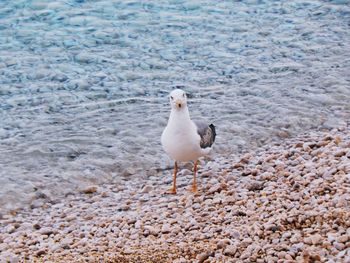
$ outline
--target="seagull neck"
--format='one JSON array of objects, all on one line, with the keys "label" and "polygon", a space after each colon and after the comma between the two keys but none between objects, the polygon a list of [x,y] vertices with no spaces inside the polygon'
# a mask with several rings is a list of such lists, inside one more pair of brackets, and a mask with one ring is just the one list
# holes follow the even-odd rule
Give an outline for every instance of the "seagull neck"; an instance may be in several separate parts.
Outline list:
[{"label": "seagull neck", "polygon": [[190,116],[189,112],[188,107],[186,107],[180,110],[174,109],[173,110],[172,108],[169,120],[169,123],[171,123],[178,120],[181,120],[182,122],[186,120],[190,121]]}]

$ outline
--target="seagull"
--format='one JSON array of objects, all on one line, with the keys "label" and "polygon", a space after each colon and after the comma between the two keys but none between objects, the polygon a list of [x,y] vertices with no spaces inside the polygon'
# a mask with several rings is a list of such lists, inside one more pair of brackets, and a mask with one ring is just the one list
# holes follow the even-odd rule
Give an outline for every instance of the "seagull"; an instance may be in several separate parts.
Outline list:
[{"label": "seagull", "polygon": [[197,190],[196,176],[197,170],[198,158],[207,155],[211,151],[216,135],[215,126],[212,124],[209,125],[204,122],[198,121],[195,122],[191,120],[187,104],[187,97],[185,92],[180,89],[175,89],[170,94],[170,100],[171,110],[169,119],[167,125],[164,130],[161,137],[161,142],[164,150],[174,161],[173,185],[168,194],[176,194],[176,179],[178,168],[177,162],[184,161],[194,161],[193,177],[192,192],[196,194]]}]

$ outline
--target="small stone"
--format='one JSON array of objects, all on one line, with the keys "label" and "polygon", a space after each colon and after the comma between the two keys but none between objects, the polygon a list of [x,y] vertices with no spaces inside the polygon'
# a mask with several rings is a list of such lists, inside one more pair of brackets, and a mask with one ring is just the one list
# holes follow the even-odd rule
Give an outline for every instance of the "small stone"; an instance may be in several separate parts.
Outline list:
[{"label": "small stone", "polygon": [[129,238],[131,240],[135,240],[139,238],[139,235],[137,234],[132,234],[134,235],[130,235]]},{"label": "small stone", "polygon": [[72,245],[73,243],[73,239],[67,237],[65,238],[62,240],[61,239],[61,243],[62,247]]},{"label": "small stone", "polygon": [[126,255],[131,254],[135,252],[130,248],[126,247],[128,248],[125,248],[124,252],[123,250],[124,254],[128,254]]},{"label": "small stone", "polygon": [[257,170],[259,169],[255,169],[251,170],[251,175],[253,176],[257,176],[259,171]]},{"label": "small stone", "polygon": [[61,73],[57,73],[52,76],[52,80],[62,82],[66,81],[68,78],[65,74]]},{"label": "small stone", "polygon": [[320,244],[322,240],[322,236],[319,234],[315,234],[310,237],[311,239],[311,243],[314,245]]},{"label": "small stone", "polygon": [[341,235],[337,240],[337,242],[342,243],[346,243],[349,239],[350,238],[346,235]]},{"label": "small stone", "polygon": [[334,139],[336,145],[339,145],[342,141],[341,137],[340,136],[336,136]]},{"label": "small stone", "polygon": [[279,259],[285,259],[286,255],[287,255],[285,251],[281,251],[277,254]]},{"label": "small stone", "polygon": [[222,197],[217,197],[213,199],[212,203],[216,205],[219,204],[221,204],[223,201]]},{"label": "small stone", "polygon": [[32,209],[42,207],[44,205],[44,201],[40,199],[39,199],[32,201],[32,203],[30,204],[30,208]]},{"label": "small stone", "polygon": [[110,196],[109,193],[104,191],[104,192],[101,193],[101,197],[105,198]]},{"label": "small stone", "polygon": [[285,139],[290,137],[290,134],[286,131],[280,131],[277,133],[277,137],[278,136],[281,138]]},{"label": "small stone", "polygon": [[164,224],[162,227],[161,232],[164,234],[169,233],[171,230],[170,224]]},{"label": "small stone", "polygon": [[247,252],[245,252],[241,254],[240,258],[243,259],[248,259],[249,258],[251,254]]},{"label": "small stone", "polygon": [[177,204],[175,202],[171,202],[168,204],[168,208],[172,209],[177,207]]},{"label": "small stone", "polygon": [[9,67],[17,64],[17,60],[13,59],[9,58],[11,59],[7,59],[5,62],[6,66]]},{"label": "small stone", "polygon": [[156,236],[158,235],[158,230],[152,226],[145,226],[144,229],[145,230],[144,233],[145,234],[147,235],[148,234]]},{"label": "small stone", "polygon": [[54,233],[54,230],[52,228],[48,227],[43,227],[45,228],[41,228],[39,232],[41,235],[46,235],[48,236]]},{"label": "small stone", "polygon": [[130,208],[130,206],[126,204],[125,204],[121,206],[120,206],[119,210],[124,211],[128,211]]},{"label": "small stone", "polygon": [[90,63],[94,61],[95,59],[95,57],[94,56],[89,54],[85,52],[83,52],[79,53],[79,54],[75,56],[75,60],[78,62],[83,63]]},{"label": "small stone", "polygon": [[82,193],[87,194],[91,194],[96,192],[97,190],[97,186],[89,186],[81,190]]},{"label": "small stone", "polygon": [[[79,80],[74,80],[70,81],[68,85],[73,88],[75,88],[86,89],[90,87],[90,84],[87,79],[77,79]],[[70,158],[75,156],[73,155],[74,156],[69,156]]]},{"label": "small stone", "polygon": [[240,161],[242,163],[248,164],[250,159],[252,158],[252,155],[248,153],[243,156],[242,157]]},{"label": "small stone", "polygon": [[136,174],[136,170],[134,168],[130,167],[126,169],[125,168],[121,175],[124,177],[128,177],[133,175]]},{"label": "small stone", "polygon": [[244,168],[244,164],[239,162],[237,164],[236,162],[233,166],[233,168],[237,169]]},{"label": "small stone", "polygon": [[321,141],[317,143],[317,146],[320,147],[324,147],[329,144],[329,141]]},{"label": "small stone", "polygon": [[221,189],[221,185],[219,184],[217,184],[213,186],[208,190],[208,194],[213,194],[217,192],[219,192],[223,189]]},{"label": "small stone", "polygon": [[346,155],[346,151],[344,150],[339,150],[341,151],[337,151],[334,155],[336,157],[341,157],[345,155]]},{"label": "small stone", "polygon": [[137,220],[135,223],[135,229],[140,229],[142,225],[142,221],[141,220]]},{"label": "small stone", "polygon": [[255,182],[251,182],[247,187],[248,190],[251,191],[259,191],[264,189],[264,184],[265,183],[261,182],[253,181]]},{"label": "small stone", "polygon": [[248,238],[244,238],[241,242],[242,245],[246,247],[252,243],[253,241],[249,236]]},{"label": "small stone", "polygon": [[286,260],[293,260],[293,258],[290,254],[286,254],[285,257]]},{"label": "small stone", "polygon": [[346,246],[342,243],[336,242],[335,241],[334,246],[338,251],[342,251],[345,247]]},{"label": "small stone", "polygon": [[13,255],[9,258],[8,258],[10,263],[17,263],[21,262],[19,257],[18,257],[14,255]]},{"label": "small stone", "polygon": [[35,223],[33,226],[34,229],[38,230],[42,227],[37,223]]},{"label": "small stone", "polygon": [[247,176],[251,174],[251,170],[250,169],[246,169],[242,171],[241,175],[243,176]]},{"label": "small stone", "polygon": [[223,253],[224,255],[229,256],[233,256],[235,255],[237,251],[237,247],[234,245],[228,245],[225,249]]},{"label": "small stone", "polygon": [[153,190],[153,187],[151,185],[147,185],[143,187],[141,191],[141,193],[148,193]]},{"label": "small stone", "polygon": [[13,225],[10,225],[6,227],[6,231],[9,235],[10,234],[14,233],[16,229]]},{"label": "small stone", "polygon": [[211,256],[215,255],[214,254],[213,252],[204,252],[200,254],[197,256],[198,263],[202,263]]},{"label": "small stone", "polygon": [[188,169],[182,169],[181,171],[181,175],[179,176],[185,176],[192,175],[192,171]]},{"label": "small stone", "polygon": [[226,196],[223,201],[224,204],[234,204],[236,202],[236,198],[233,196]]},{"label": "small stone", "polygon": [[201,174],[201,177],[204,178],[209,178],[213,176],[214,175],[213,171],[209,170],[210,171],[206,171]]},{"label": "small stone", "polygon": [[217,248],[219,249],[223,249],[227,247],[226,246],[230,244],[232,242],[228,239],[221,239],[223,240],[219,240],[217,244]]},{"label": "small stone", "polygon": [[280,228],[280,227],[272,223],[266,223],[265,225],[264,223],[264,227],[266,230],[275,232],[279,230]]},{"label": "small stone", "polygon": [[40,250],[36,253],[36,256],[40,257],[48,252],[45,251],[47,250],[42,249]]}]

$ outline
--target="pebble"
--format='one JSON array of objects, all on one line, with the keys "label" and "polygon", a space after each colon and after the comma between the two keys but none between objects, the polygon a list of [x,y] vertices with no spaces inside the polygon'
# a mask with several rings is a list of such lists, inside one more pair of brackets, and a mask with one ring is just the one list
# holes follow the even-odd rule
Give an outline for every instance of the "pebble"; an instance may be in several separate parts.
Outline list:
[{"label": "pebble", "polygon": [[336,242],[335,241],[334,246],[338,251],[340,251],[344,250],[345,246],[343,243],[340,243]]},{"label": "pebble", "polygon": [[82,52],[77,55],[76,56],[75,58],[77,62],[84,63],[90,63],[97,60],[96,59],[96,58],[90,54],[89,54],[85,52]]},{"label": "pebble", "polygon": [[42,235],[46,235],[48,236],[56,232],[53,228],[49,227],[42,227],[44,228],[40,228],[39,233]]},{"label": "pebble", "polygon": [[169,203],[168,204],[168,208],[172,209],[177,207],[177,204],[175,202],[171,202]]},{"label": "pebble", "polygon": [[[312,245],[317,245],[321,243],[323,238],[322,237],[320,234],[315,234],[311,236],[310,235],[310,240]],[[305,243],[307,243],[306,241]]]},{"label": "pebble", "polygon": [[211,252],[204,252],[200,254],[197,256],[198,263],[202,263],[209,258],[212,254]]},{"label": "pebble", "polygon": [[85,194],[92,194],[96,192],[97,192],[97,188],[99,187],[96,186],[87,186],[87,187],[82,189],[81,192]]},{"label": "pebble", "polygon": [[152,191],[153,189],[154,188],[150,185],[147,185],[142,188],[141,193],[148,193]]},{"label": "pebble", "polygon": [[264,184],[263,182],[259,182],[255,181],[256,182],[252,182],[248,184],[247,189],[250,191],[259,191],[264,189]]},{"label": "pebble", "polygon": [[40,257],[48,252],[45,251],[47,250],[41,249],[43,250],[38,250],[40,251],[36,252],[36,256]]},{"label": "pebble", "polygon": [[219,240],[217,244],[217,248],[220,249],[225,249],[227,245],[228,245],[232,242],[228,239],[221,239],[223,240]]},{"label": "pebble", "polygon": [[237,247],[234,245],[228,245],[224,250],[224,255],[229,256],[233,256],[235,255],[237,251]]},{"label": "pebble", "polygon": [[155,228],[151,226],[144,226],[145,231],[146,235],[148,234],[152,235],[157,236],[159,232],[160,231]]},{"label": "pebble", "polygon": [[337,240],[337,242],[341,243],[345,243],[349,240],[349,236],[345,234],[346,235],[341,235]]},{"label": "pebble", "polygon": [[10,234],[14,233],[16,230],[16,229],[13,225],[9,225],[7,226],[5,231]]},{"label": "pebble", "polygon": [[219,192],[223,189],[222,188],[220,184],[217,184],[213,186],[208,190],[208,194],[213,194],[217,192]]},{"label": "pebble", "polygon": [[170,224],[164,224],[162,227],[161,232],[164,234],[169,233],[171,230]]},{"label": "pebble", "polygon": [[125,169],[124,170],[121,175],[124,177],[128,177],[133,175],[137,172],[136,171],[134,168],[130,167]]}]

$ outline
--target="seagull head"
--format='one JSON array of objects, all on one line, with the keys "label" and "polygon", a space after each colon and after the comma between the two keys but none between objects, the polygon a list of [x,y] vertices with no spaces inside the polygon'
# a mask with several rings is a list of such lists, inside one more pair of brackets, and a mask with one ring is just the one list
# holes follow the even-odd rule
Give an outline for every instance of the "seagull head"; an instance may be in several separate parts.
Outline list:
[{"label": "seagull head", "polygon": [[170,103],[172,108],[178,110],[182,110],[180,109],[186,108],[187,104],[187,98],[186,94],[183,90],[179,89],[174,89],[170,94]]}]

